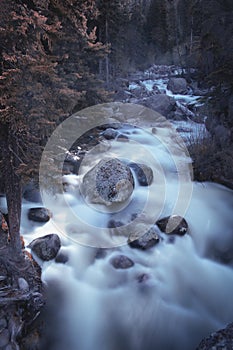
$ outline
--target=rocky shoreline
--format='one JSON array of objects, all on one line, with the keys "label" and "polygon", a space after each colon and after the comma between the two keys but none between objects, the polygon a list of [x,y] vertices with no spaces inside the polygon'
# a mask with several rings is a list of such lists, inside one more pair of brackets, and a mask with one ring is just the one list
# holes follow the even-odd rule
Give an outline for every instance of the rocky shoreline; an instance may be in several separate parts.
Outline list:
[{"label": "rocky shoreline", "polygon": [[[0,212],[0,249],[1,253],[0,262],[0,349],[5,350],[26,349],[37,349],[40,340],[41,332],[40,327],[35,330],[35,323],[45,303],[45,295],[43,285],[41,279],[41,269],[38,264],[34,261],[31,255],[25,251],[22,244],[22,253],[17,257],[8,240],[8,227],[4,217]],[[27,342],[33,337],[33,346]]]}]

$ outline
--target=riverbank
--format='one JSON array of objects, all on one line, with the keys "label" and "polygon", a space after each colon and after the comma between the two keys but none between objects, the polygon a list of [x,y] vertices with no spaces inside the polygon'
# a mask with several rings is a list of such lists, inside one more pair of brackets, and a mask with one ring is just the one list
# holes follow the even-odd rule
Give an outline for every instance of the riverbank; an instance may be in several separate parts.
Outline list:
[{"label": "riverbank", "polygon": [[[41,323],[40,326],[34,326],[39,316],[45,302],[45,298],[41,276],[41,269],[38,264],[34,261],[30,254],[25,251],[22,246],[22,254],[17,257],[8,240],[8,226],[4,217],[0,212],[0,249],[1,253],[0,262],[0,348],[6,350],[25,349],[37,349],[40,341]],[[29,345],[29,339],[34,340]]]}]

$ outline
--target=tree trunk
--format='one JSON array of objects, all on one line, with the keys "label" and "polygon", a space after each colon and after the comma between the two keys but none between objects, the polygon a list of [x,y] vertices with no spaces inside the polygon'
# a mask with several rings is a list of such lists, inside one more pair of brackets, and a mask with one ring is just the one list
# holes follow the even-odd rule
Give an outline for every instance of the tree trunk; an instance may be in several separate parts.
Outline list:
[{"label": "tree trunk", "polygon": [[21,190],[21,182],[19,176],[13,173],[10,174],[10,170],[6,179],[5,180],[5,189],[7,202],[8,212],[9,227],[10,243],[14,249],[16,253],[20,253],[21,249],[20,232],[21,208],[22,193]]},{"label": "tree trunk", "polygon": [[5,190],[8,210],[9,232],[10,243],[14,251],[17,255],[21,253],[20,226],[21,216],[22,189],[21,188],[21,176],[15,173],[20,163],[20,161],[17,155],[17,146],[12,142],[10,134],[5,139],[4,156],[3,154],[4,171],[3,178],[4,176]]},{"label": "tree trunk", "polygon": [[[109,82],[109,54],[107,54],[105,60],[106,77],[106,82],[108,88]],[[105,23],[105,39],[107,45],[109,42],[108,25],[108,20],[106,16]]]}]

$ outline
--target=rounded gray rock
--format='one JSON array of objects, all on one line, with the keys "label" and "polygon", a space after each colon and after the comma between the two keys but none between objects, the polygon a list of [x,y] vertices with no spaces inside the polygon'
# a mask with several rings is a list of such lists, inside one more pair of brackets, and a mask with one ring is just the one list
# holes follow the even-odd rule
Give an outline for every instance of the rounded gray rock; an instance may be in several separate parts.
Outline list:
[{"label": "rounded gray rock", "polygon": [[44,223],[49,221],[52,215],[50,211],[48,209],[41,207],[38,207],[34,208],[30,208],[28,212],[28,219],[32,221],[37,222]]},{"label": "rounded gray rock", "polygon": [[28,247],[31,248],[32,252],[36,254],[40,259],[44,261],[48,261],[53,259],[57,256],[59,249],[60,251],[61,244],[59,236],[56,234],[50,234],[36,239],[31,242]]},{"label": "rounded gray rock", "polygon": [[90,202],[95,203],[110,205],[114,202],[117,203],[123,202],[128,199],[131,195],[133,191],[134,187],[134,181],[132,173],[129,167],[122,162],[116,158],[111,159],[105,159],[100,161],[97,165],[84,175],[82,186],[82,190],[84,195]]},{"label": "rounded gray rock", "polygon": [[134,263],[131,259],[124,255],[118,255],[114,257],[110,260],[111,265],[116,269],[127,269],[133,266],[134,264]]}]

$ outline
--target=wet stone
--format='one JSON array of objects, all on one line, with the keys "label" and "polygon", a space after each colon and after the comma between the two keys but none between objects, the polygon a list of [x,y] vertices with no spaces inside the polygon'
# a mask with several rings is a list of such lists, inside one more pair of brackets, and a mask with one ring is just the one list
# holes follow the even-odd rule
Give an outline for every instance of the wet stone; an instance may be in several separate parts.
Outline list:
[{"label": "wet stone", "polygon": [[117,136],[117,141],[124,142],[129,142],[129,138],[125,135],[123,134],[119,134],[118,138]]},{"label": "wet stone", "polygon": [[188,230],[188,225],[186,221],[183,217],[177,215],[173,215],[161,219],[156,222],[156,224],[162,232],[166,233],[167,234],[173,234],[177,235],[182,236],[186,234]]},{"label": "wet stone", "polygon": [[149,229],[145,234],[138,238],[133,234],[130,235],[128,240],[128,244],[129,244],[131,248],[141,249],[142,250],[146,250],[154,246],[159,243],[160,239],[159,235],[158,234],[158,230],[154,227],[153,227]]},{"label": "wet stone", "polygon": [[101,259],[105,258],[107,254],[107,250],[103,248],[101,248],[103,249],[99,248],[96,253],[95,258],[96,259]]},{"label": "wet stone", "polygon": [[60,237],[56,234],[50,234],[36,239],[31,242],[28,247],[31,248],[32,252],[36,254],[40,259],[44,261],[48,261],[53,259],[56,257],[61,246]]},{"label": "wet stone", "polygon": [[55,260],[56,263],[61,263],[66,264],[64,263],[68,262],[69,258],[68,258],[67,254],[63,253],[64,252],[59,252],[56,257]]},{"label": "wet stone", "polygon": [[136,163],[130,163],[129,166],[134,172],[140,186],[150,186],[153,180],[153,172],[151,168],[144,164]]},{"label": "wet stone", "polygon": [[147,281],[150,277],[147,273],[143,273],[139,275],[138,274],[137,279],[138,283],[143,283]]},{"label": "wet stone", "polygon": [[115,129],[109,128],[107,129],[100,134],[106,139],[109,140],[115,139],[117,137],[118,133]]},{"label": "wet stone", "polygon": [[124,255],[118,255],[114,257],[110,260],[111,265],[116,269],[126,269],[131,268],[134,264],[134,263],[131,259]]},{"label": "wet stone", "polygon": [[107,225],[108,228],[115,228],[120,227],[124,225],[121,221],[117,221],[113,219],[109,220],[109,221]]},{"label": "wet stone", "polygon": [[44,223],[49,221],[52,215],[50,211],[47,209],[42,207],[39,207],[35,208],[30,208],[28,212],[28,219],[32,221],[37,222]]}]

